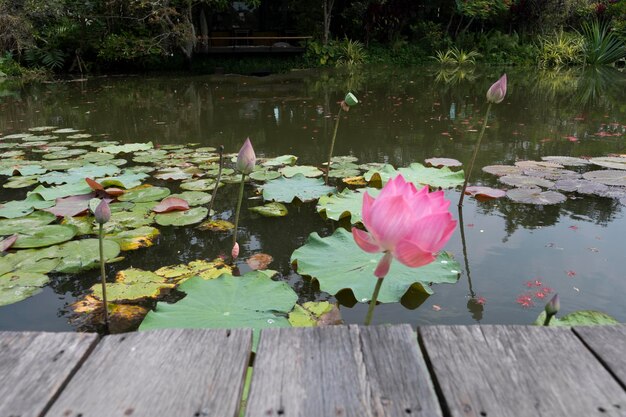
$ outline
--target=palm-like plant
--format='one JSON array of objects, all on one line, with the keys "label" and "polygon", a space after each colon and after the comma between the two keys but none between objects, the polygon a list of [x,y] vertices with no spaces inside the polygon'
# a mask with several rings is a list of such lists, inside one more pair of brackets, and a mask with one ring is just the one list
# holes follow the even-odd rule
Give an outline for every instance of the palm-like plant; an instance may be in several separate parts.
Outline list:
[{"label": "palm-like plant", "polygon": [[583,23],[580,34],[585,38],[584,52],[585,54],[585,60],[588,64],[595,65],[611,65],[622,58],[626,57],[626,47],[622,41],[611,31],[608,24],[595,20],[590,23],[588,22]]},{"label": "palm-like plant", "polygon": [[470,51],[465,51],[464,49],[453,47],[445,51],[436,51],[436,55],[433,57],[439,64],[446,65],[475,65],[477,58],[481,57],[481,54],[474,50]]}]

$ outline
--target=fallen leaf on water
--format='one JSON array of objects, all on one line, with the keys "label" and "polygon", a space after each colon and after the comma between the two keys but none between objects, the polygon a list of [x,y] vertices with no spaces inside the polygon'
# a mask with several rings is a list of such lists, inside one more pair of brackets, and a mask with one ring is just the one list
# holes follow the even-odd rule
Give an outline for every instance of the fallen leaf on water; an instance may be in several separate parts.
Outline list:
[{"label": "fallen leaf on water", "polygon": [[15,242],[17,240],[18,236],[17,234],[14,234],[10,236],[1,241],[0,242],[0,252],[4,252],[8,250]]},{"label": "fallen leaf on water", "polygon": [[259,253],[252,256],[246,260],[247,265],[253,270],[262,270],[267,269],[268,265],[273,261],[273,257],[270,255],[262,253]]},{"label": "fallen leaf on water", "polygon": [[576,276],[576,272],[572,270],[567,270],[566,273],[569,276],[567,277],[572,277]]}]

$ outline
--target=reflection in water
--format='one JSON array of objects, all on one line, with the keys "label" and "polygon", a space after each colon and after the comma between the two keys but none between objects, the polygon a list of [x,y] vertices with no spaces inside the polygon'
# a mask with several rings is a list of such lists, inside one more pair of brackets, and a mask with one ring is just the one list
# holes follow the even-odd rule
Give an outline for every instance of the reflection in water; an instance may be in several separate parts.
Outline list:
[{"label": "reflection in water", "polygon": [[[320,166],[327,160],[338,103],[348,91],[354,91],[360,101],[341,122],[341,130],[334,154],[358,156],[360,162],[383,162],[402,167],[435,156],[468,161],[485,114],[485,91],[502,72],[498,67],[451,72],[420,68],[404,69],[380,67],[355,71],[300,71],[262,78],[231,76],[163,77],[100,77],[81,83],[63,82],[41,85],[14,86],[0,83],[0,134],[18,133],[32,126],[51,125],[84,129],[96,140],[151,141],[157,145],[192,142],[210,146],[224,145],[226,154],[236,152],[244,138],[251,137],[259,157],[295,154],[301,163]],[[413,288],[385,315],[398,322],[425,323],[529,323],[538,311],[522,310],[514,301],[522,283],[539,275],[563,297],[563,304],[576,309],[603,309],[625,322],[626,311],[616,311],[626,290],[620,271],[613,266],[621,263],[622,232],[626,226],[621,205],[614,199],[586,196],[555,206],[538,207],[519,204],[503,199],[488,203],[466,199],[461,230],[445,248],[464,260],[469,289],[462,285],[436,285],[431,298]],[[626,120],[626,75],[610,70],[572,70],[555,73],[507,69],[510,89],[504,102],[492,108],[472,183],[498,187],[497,178],[483,173],[479,167],[553,155],[586,156],[626,153],[624,135]],[[291,205],[286,219],[265,219],[248,213],[247,207],[260,204],[259,199],[243,201],[240,235],[242,274],[248,268],[242,260],[253,253],[266,252],[275,258],[270,268],[278,270],[299,294],[300,302],[332,298],[311,281],[293,272],[289,257],[313,231],[327,237],[337,225],[320,219],[314,204]],[[164,228],[156,246],[130,253],[124,261],[111,265],[112,273],[131,266],[147,269],[230,253],[229,236],[187,228]],[[65,318],[64,306],[97,282],[97,272],[53,277],[52,288],[34,299],[0,309],[0,329],[15,328],[14,315],[34,314],[27,321],[52,329],[64,328],[50,311],[58,311]],[[237,185],[228,185],[219,192],[214,209],[224,219],[233,219]],[[339,297],[347,318],[359,322],[365,314],[346,297]],[[24,197],[25,190],[2,190],[2,201]],[[425,306],[432,302],[443,307],[438,313]],[[564,275],[564,270],[577,270],[575,278]],[[485,311],[480,295],[490,300]],[[448,199],[458,198],[458,192],[449,191]],[[31,307],[46,304],[46,310]],[[249,185],[247,195],[254,194]]]}]

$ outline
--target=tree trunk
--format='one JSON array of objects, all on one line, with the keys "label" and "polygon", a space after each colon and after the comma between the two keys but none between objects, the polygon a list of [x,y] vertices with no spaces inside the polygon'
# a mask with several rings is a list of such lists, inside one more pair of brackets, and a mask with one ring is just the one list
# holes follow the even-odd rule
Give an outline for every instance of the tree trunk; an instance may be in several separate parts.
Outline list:
[{"label": "tree trunk", "polygon": [[323,9],[324,13],[323,20],[323,41],[324,45],[328,44],[330,36],[330,26],[332,15],[332,9],[334,4],[334,0],[323,0]]}]

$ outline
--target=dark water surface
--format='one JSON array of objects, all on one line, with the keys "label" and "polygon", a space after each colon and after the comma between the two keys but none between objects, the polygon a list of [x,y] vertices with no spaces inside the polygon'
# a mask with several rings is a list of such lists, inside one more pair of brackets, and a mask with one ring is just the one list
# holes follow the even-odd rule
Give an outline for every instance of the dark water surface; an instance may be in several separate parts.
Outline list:
[{"label": "dark water surface", "polygon": [[[504,70],[500,68],[439,72],[435,69],[398,69],[378,68],[349,73],[295,72],[287,75],[258,78],[234,76],[147,76],[94,78],[84,82],[66,82],[14,88],[0,85],[0,135],[18,133],[35,126],[52,125],[82,129],[95,136],[90,139],[163,144],[200,143],[204,146],[224,145],[227,152],[236,152],[246,137],[251,138],[258,156],[298,155],[300,164],[320,165],[326,160],[339,99],[350,89],[362,101],[342,118],[334,155],[354,155],[362,162],[385,162],[400,167],[432,157],[448,157],[468,162],[486,107],[484,93]],[[599,197],[577,197],[557,206],[535,206],[514,203],[506,199],[482,203],[467,197],[464,210],[467,271],[459,229],[446,247],[464,267],[457,284],[434,286],[435,294],[426,300],[408,297],[401,303],[378,306],[374,321],[411,324],[531,323],[548,299],[537,298],[527,283],[536,279],[560,294],[563,314],[580,309],[599,309],[626,323],[625,208],[618,200]],[[495,177],[481,172],[480,167],[551,155],[592,156],[626,153],[626,75],[612,70],[583,70],[554,73],[508,69],[509,89],[505,102],[494,106],[471,183],[499,187]],[[298,293],[301,301],[334,299],[294,272],[289,261],[291,253],[303,244],[311,231],[329,236],[338,225],[319,216],[313,203],[290,207],[290,214],[282,220],[250,217],[244,206],[240,232],[241,259],[261,251],[275,257],[270,267],[279,271]],[[97,270],[77,275],[52,277],[52,285],[30,299],[0,308],[0,329],[39,330],[71,330],[68,306],[98,280]],[[198,259],[211,259],[230,250],[230,236],[197,231],[192,227],[179,228],[163,227],[156,246],[125,253],[126,260],[109,268],[111,273],[132,266],[149,270]],[[227,185],[218,195],[217,210],[232,221],[237,185]],[[342,298],[342,317],[351,324],[363,321],[367,305],[353,303]],[[455,217],[459,190],[446,191]],[[7,201],[23,194],[0,189],[0,200]],[[523,308],[516,300],[529,293],[535,305]]]}]

